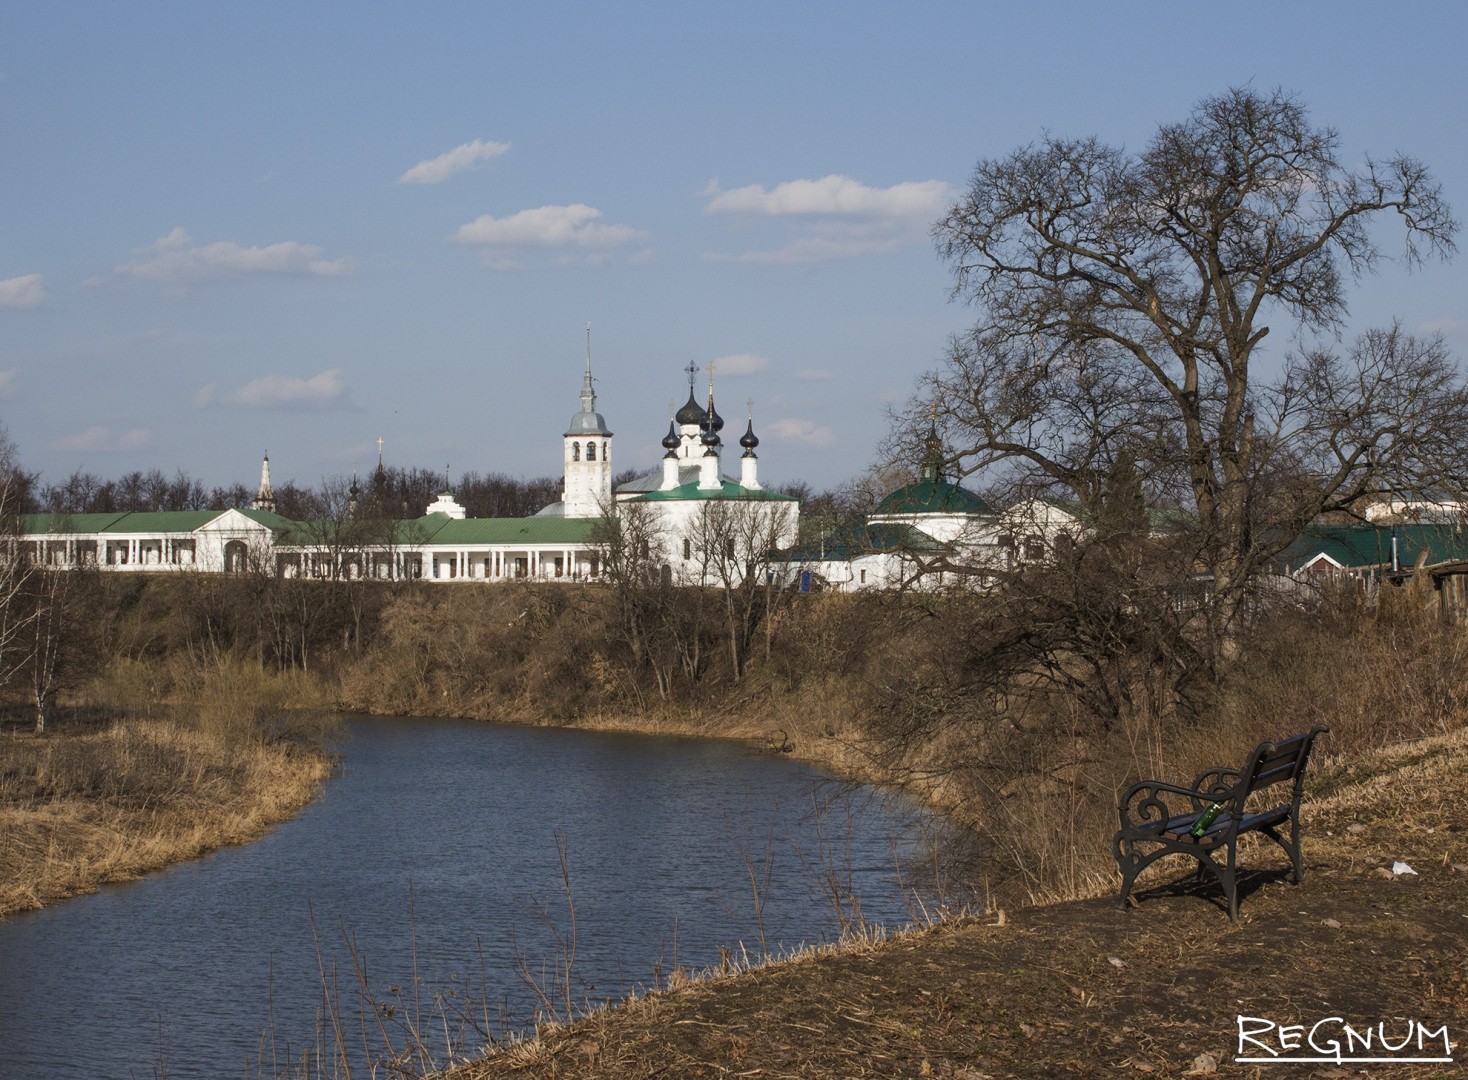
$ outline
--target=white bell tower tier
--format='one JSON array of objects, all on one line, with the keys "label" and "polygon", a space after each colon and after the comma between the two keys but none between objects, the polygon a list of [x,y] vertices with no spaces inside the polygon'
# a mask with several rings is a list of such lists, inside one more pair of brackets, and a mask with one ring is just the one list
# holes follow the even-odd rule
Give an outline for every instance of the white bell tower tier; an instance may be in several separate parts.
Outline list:
[{"label": "white bell tower tier", "polygon": [[591,370],[590,328],[587,324],[586,362],[580,411],[573,416],[564,437],[564,484],[562,496],[566,518],[585,518],[602,516],[612,504],[611,432],[607,428],[603,418],[596,410],[596,398]]}]

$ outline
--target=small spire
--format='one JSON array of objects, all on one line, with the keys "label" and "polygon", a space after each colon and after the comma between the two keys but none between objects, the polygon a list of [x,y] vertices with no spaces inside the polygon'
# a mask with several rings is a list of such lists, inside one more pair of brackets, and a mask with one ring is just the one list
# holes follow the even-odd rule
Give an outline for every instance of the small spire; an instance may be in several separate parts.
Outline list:
[{"label": "small spire", "polygon": [[591,365],[591,325],[589,321],[586,325],[586,347],[584,380],[581,397],[582,413],[595,413],[595,395]]},{"label": "small spire", "polygon": [[[719,444],[718,432],[722,430],[725,421],[716,411],[714,399],[714,371],[715,363],[711,360],[708,366],[709,383],[708,400],[705,423],[707,432],[704,442],[714,446]],[[707,436],[712,436],[712,440]]]},{"label": "small spire", "polygon": [[944,481],[942,441],[936,429],[937,407],[933,405],[929,431],[924,441],[924,454],[921,467],[922,480],[937,482]]},{"label": "small spire", "polygon": [[745,450],[743,457],[752,458],[756,456],[754,452],[760,441],[753,432],[752,421],[752,398],[747,400],[748,412],[748,420],[746,433],[739,439],[739,443]]},{"label": "small spire", "polygon": [[695,383],[696,375],[699,369],[697,365],[691,361],[683,370],[688,376],[689,389],[687,402],[675,413],[675,419],[679,425],[702,427],[706,425],[707,413],[699,404],[696,396]]},{"label": "small spire", "polygon": [[756,448],[760,442],[753,432],[752,409],[752,397],[747,402],[748,417],[746,432],[738,441],[744,449],[741,462],[741,486],[748,490],[759,490],[761,486],[758,481]]},{"label": "small spire", "polygon": [[274,512],[276,504],[270,479],[268,451],[263,455],[260,485],[252,505],[252,509]]}]

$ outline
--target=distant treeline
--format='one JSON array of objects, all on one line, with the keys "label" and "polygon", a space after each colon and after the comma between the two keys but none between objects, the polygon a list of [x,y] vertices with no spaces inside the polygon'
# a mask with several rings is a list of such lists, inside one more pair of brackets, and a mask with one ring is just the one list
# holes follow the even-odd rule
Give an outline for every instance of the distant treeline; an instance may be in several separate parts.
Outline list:
[{"label": "distant treeline", "polygon": [[[38,474],[16,472],[6,504],[26,513],[71,514],[246,509],[252,506],[257,490],[242,483],[210,487],[180,470],[169,476],[159,469],[129,472],[113,480],[80,469],[58,483],[43,482]],[[560,498],[562,483],[560,477],[519,478],[496,472],[466,472],[451,480],[443,473],[415,467],[384,468],[355,481],[359,486],[358,501],[363,511],[390,518],[415,518],[448,487],[471,518],[531,516]],[[297,521],[336,516],[345,504],[353,479],[331,478],[312,488],[289,480],[273,486],[278,514]],[[801,500],[806,529],[817,524],[823,529],[870,508],[875,499],[858,485],[817,493],[805,482],[797,481],[776,488]],[[627,470],[614,476],[614,487],[637,477],[638,470]]]},{"label": "distant treeline", "polygon": [[[67,514],[141,512],[250,508],[257,490],[241,483],[211,488],[180,470],[171,477],[157,469],[146,471],[133,471],[113,480],[80,469],[58,483],[45,483],[35,474],[19,477],[15,494],[20,509],[27,512]],[[496,472],[481,474],[468,471],[451,480],[444,473],[418,468],[402,467],[378,470],[358,481],[360,505],[388,517],[415,518],[447,487],[471,517],[518,517],[532,515],[560,498],[561,480],[557,476],[523,479]],[[277,513],[297,521],[332,515],[353,480],[327,479],[314,488],[289,480],[274,486]]]}]

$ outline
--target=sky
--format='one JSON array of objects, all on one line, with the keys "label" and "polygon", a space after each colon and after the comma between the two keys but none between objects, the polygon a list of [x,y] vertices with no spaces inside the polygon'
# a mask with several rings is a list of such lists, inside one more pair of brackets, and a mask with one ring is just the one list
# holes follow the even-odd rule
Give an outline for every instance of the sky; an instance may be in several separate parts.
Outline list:
[{"label": "sky", "polygon": [[[614,468],[656,466],[672,402],[687,399],[686,365],[714,366],[717,408],[741,432],[751,400],[764,480],[834,488],[871,466],[888,417],[976,312],[950,299],[951,275],[932,247],[930,226],[960,194],[979,159],[1000,157],[1050,132],[1140,149],[1159,124],[1182,120],[1197,101],[1235,86],[1290,90],[1340,136],[1344,163],[1406,151],[1428,163],[1461,217],[1468,216],[1468,6],[1457,2],[1133,3],[556,3],[0,3],[0,419],[27,467],[53,483],[80,468],[110,478],[135,469],[181,470],[209,485],[255,484],[266,451],[275,481],[306,485],[375,468],[380,437],[386,464],[534,477],[560,473],[562,431],[579,406],[588,322],[599,407],[614,434]],[[1443,333],[1459,357],[1468,354],[1468,255],[1411,272],[1391,262],[1353,288],[1350,332],[1400,318],[1410,330]]]}]

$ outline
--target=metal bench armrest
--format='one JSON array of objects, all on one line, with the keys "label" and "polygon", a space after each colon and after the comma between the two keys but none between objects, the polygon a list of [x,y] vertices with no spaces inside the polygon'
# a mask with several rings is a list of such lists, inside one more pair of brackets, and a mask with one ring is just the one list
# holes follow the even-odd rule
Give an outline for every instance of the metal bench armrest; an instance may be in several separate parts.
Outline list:
[{"label": "metal bench armrest", "polygon": [[1193,780],[1193,788],[1209,802],[1218,801],[1226,801],[1232,797],[1236,786],[1241,777],[1240,770],[1233,768],[1213,767],[1200,772]]},{"label": "metal bench armrest", "polygon": [[[1211,801],[1225,801],[1209,791],[1169,784],[1153,780],[1143,780],[1131,785],[1122,796],[1118,808],[1122,833],[1147,835],[1160,832],[1169,820],[1189,814],[1195,814]],[[1189,800],[1184,808],[1178,809],[1169,808],[1165,795],[1176,795],[1175,804],[1181,799]]]}]

